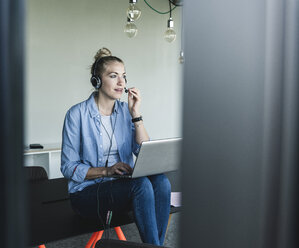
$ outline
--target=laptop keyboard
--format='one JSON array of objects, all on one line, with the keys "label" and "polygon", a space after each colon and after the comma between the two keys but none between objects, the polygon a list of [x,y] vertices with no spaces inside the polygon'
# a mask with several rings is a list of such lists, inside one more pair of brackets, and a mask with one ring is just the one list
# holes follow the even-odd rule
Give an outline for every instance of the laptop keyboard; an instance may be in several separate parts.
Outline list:
[{"label": "laptop keyboard", "polygon": [[109,177],[118,178],[131,178],[131,175],[130,174],[126,174],[120,175],[116,174],[118,175],[112,175]]}]

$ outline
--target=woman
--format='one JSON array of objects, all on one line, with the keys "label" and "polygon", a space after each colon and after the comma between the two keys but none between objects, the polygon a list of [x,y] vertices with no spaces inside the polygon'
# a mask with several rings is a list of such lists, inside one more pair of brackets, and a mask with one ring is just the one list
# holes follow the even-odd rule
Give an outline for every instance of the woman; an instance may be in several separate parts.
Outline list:
[{"label": "woman", "polygon": [[140,112],[141,99],[139,90],[135,87],[128,89],[128,103],[119,101],[125,89],[126,75],[123,61],[115,56],[111,56],[111,52],[106,48],[102,48],[97,53],[91,69],[91,83],[96,89],[87,100],[71,107],[67,113],[64,121],[61,162],[61,170],[64,176],[69,180],[68,187],[72,206],[80,215],[88,217],[99,217],[102,221],[106,219],[107,212],[112,211],[114,216],[128,211],[133,210],[136,223],[143,242],[158,245],[163,245],[170,209],[170,184],[167,178],[163,174],[133,179],[118,179],[112,180],[109,176],[116,174],[131,173],[133,165],[133,153],[137,155],[142,142],[149,140]]}]

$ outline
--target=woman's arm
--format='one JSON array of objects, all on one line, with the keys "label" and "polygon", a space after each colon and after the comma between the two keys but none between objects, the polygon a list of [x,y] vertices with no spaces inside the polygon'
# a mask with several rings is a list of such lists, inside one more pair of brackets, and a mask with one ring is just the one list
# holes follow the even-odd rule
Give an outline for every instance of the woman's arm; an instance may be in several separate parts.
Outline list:
[{"label": "woman's arm", "polygon": [[90,167],[89,165],[82,163],[80,157],[79,153],[80,147],[80,115],[78,107],[73,108],[68,111],[65,118],[64,122],[62,140],[61,163],[61,171],[65,178],[73,180],[80,183],[84,181],[86,174]]},{"label": "woman's arm", "polygon": [[107,168],[105,167],[90,167],[85,177],[86,180],[94,179],[106,176],[107,174]]},{"label": "woman's arm", "polygon": [[87,173],[85,179],[89,180],[90,179],[94,179],[102,177],[109,176],[116,174],[118,174],[120,175],[124,173],[131,174],[132,172],[132,168],[127,164],[120,162],[117,163],[110,167],[102,167],[90,168]]},{"label": "woman's arm", "polygon": [[[132,119],[137,118],[141,116],[140,111],[140,107],[141,99],[140,95],[139,90],[134,87],[129,89],[128,100],[128,104],[130,113],[132,117]],[[135,122],[134,123],[136,133],[135,135],[136,141],[139,145],[144,141],[148,141],[149,139],[148,133],[147,132],[144,126],[144,124],[142,120]]]},{"label": "woman's arm", "polygon": [[[143,141],[148,141],[149,139],[149,137],[145,128],[142,120],[140,121],[134,123],[134,124],[136,132],[136,141],[140,146]],[[141,116],[139,115],[141,114],[137,115],[137,117]],[[135,118],[134,116],[133,118]]]}]

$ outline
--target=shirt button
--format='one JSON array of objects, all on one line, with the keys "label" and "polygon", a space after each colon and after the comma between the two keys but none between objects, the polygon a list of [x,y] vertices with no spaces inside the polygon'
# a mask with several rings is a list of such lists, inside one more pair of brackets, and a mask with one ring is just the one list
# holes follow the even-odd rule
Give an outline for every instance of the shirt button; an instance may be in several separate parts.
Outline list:
[{"label": "shirt button", "polygon": [[102,161],[102,159],[99,159],[99,161]]},{"label": "shirt button", "polygon": [[99,134],[102,135],[102,133]]},{"label": "shirt button", "polygon": [[101,148],[104,146],[100,145]]},{"label": "shirt button", "polygon": [[99,118],[99,115],[96,116]]}]

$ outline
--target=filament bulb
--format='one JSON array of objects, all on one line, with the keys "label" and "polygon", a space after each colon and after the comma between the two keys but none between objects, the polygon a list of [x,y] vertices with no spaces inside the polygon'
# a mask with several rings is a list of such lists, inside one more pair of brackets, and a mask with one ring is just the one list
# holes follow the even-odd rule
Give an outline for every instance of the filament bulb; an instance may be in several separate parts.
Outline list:
[{"label": "filament bulb", "polygon": [[135,21],[139,19],[141,15],[141,11],[138,7],[137,4],[137,0],[130,0],[128,9],[127,10],[127,14],[128,18],[129,18],[133,21]]},{"label": "filament bulb", "polygon": [[183,51],[180,51],[180,54],[179,59],[178,59],[180,64],[183,64],[184,62],[184,55]]},{"label": "filament bulb", "polygon": [[130,38],[134,38],[137,34],[138,30],[137,27],[133,21],[128,18],[127,17],[127,22],[124,29],[124,33]]},{"label": "filament bulb", "polygon": [[168,22],[167,23],[167,29],[164,34],[164,38],[167,42],[171,43],[172,42],[176,39],[176,34],[173,28],[174,27],[174,23],[172,19],[173,18],[169,18]]}]

